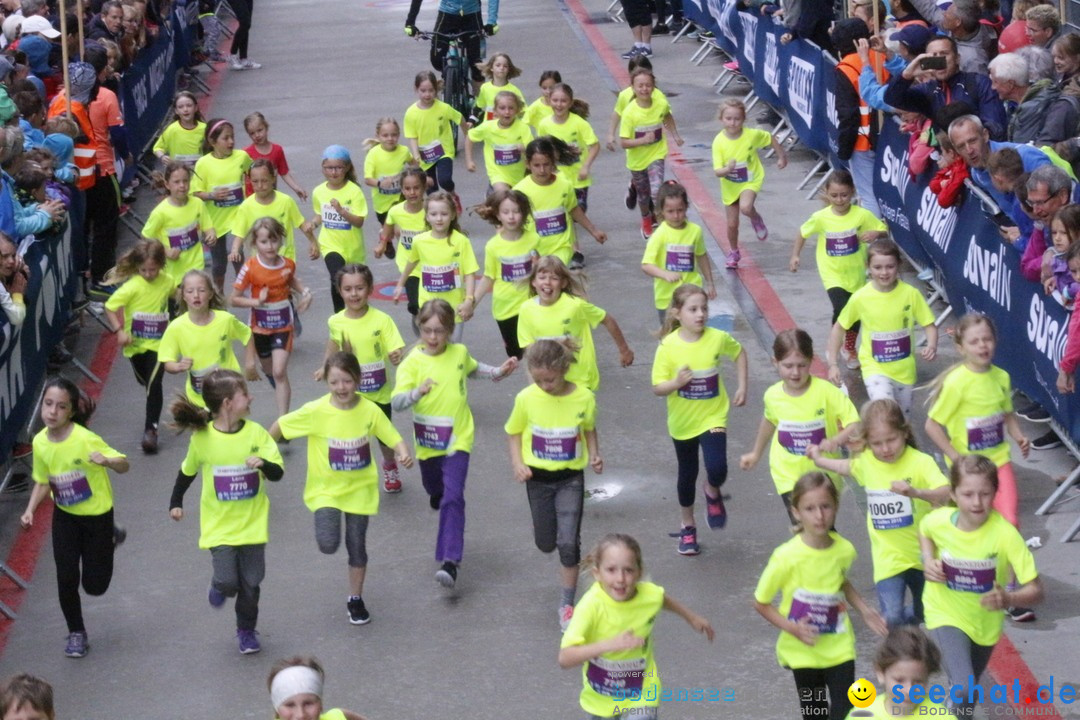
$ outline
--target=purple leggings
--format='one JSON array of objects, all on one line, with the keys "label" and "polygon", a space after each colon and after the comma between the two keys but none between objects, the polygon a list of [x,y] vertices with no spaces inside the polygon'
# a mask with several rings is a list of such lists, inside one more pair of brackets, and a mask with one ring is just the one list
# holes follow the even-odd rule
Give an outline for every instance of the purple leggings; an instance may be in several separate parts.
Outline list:
[{"label": "purple leggings", "polygon": [[439,508],[439,524],[436,548],[436,561],[440,563],[448,561],[459,565],[462,560],[465,523],[465,502],[464,491],[470,456],[467,452],[458,451],[448,455],[419,460],[423,486],[430,496],[442,496]]}]

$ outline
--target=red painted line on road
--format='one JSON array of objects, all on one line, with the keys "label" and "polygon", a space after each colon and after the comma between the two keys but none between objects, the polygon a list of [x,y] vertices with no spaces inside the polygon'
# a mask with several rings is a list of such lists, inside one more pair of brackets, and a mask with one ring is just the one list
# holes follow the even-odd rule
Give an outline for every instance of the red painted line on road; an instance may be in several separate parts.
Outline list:
[{"label": "red painted line on road", "polygon": [[[1003,633],[994,650],[988,667],[988,671],[996,683],[1011,686],[1014,680],[1019,680],[1021,688],[1019,703],[1010,702],[1017,717],[1033,715],[1036,707],[1040,717],[1060,719],[1056,706],[1052,704],[1053,698],[1047,704],[1040,704],[1038,698],[1038,689],[1040,684],[1011,640]],[[1014,696],[1009,694],[1010,699]]]},{"label": "red painted line on road", "polygon": [[[716,204],[705,184],[685,162],[679,148],[668,138],[670,163],[676,176],[687,192],[688,196],[700,215],[704,224],[719,246],[726,254],[731,248],[727,235],[726,211]],[[737,272],[740,280],[753,299],[759,310],[774,332],[798,327],[772,286],[748,253],[747,245],[743,245],[740,249],[743,255]],[[595,25],[579,0],[564,0],[594,50],[607,68],[609,73],[624,87],[630,83],[625,64]],[[823,377],[827,376],[827,369],[822,361],[815,357],[811,369],[813,374]]]}]

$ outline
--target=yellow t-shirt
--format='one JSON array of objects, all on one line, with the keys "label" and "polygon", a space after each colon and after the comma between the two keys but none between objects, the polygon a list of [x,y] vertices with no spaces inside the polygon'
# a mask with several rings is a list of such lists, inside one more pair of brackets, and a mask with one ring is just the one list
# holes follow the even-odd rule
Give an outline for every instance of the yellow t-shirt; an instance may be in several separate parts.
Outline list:
[{"label": "yellow t-shirt", "polygon": [[486,81],[481,85],[475,101],[477,107],[483,111],[483,116],[480,120],[480,124],[495,120],[494,112],[495,100],[498,93],[503,92],[511,92],[518,96],[522,105],[525,105],[526,101],[521,90],[512,83],[508,82],[502,86],[495,86],[492,81]]},{"label": "yellow t-shirt", "polygon": [[225,234],[232,231],[232,223],[237,209],[242,203],[245,197],[244,182],[252,162],[251,158],[245,151],[233,150],[228,158],[218,158],[211,154],[206,154],[196,162],[190,185],[190,192],[213,192],[222,188],[227,189],[230,193],[226,200],[210,200],[205,204],[218,237],[223,238]]},{"label": "yellow t-shirt", "polygon": [[[427,224],[425,212],[422,205],[418,212],[412,213],[407,210],[406,202],[403,201],[391,207],[388,213],[385,225],[389,227],[397,227],[399,242],[395,258],[399,271],[404,271],[408,261],[407,257],[411,248],[413,239],[416,235],[429,229]],[[419,278],[419,269],[415,269],[411,276]]]},{"label": "yellow t-shirt", "polygon": [[592,176],[583,181],[579,180],[580,171],[591,147],[598,144],[598,138],[588,121],[571,112],[564,123],[558,123],[551,114],[539,123],[538,136],[552,136],[560,139],[580,152],[580,157],[578,161],[570,165],[559,165],[559,172],[570,180],[575,188],[588,187],[592,185]]},{"label": "yellow t-shirt", "polygon": [[651,264],[663,270],[680,273],[680,281],[673,283],[657,277],[653,277],[655,308],[663,310],[669,307],[675,289],[684,284],[694,284],[703,287],[703,278],[699,270],[701,262],[707,262],[705,246],[701,226],[688,221],[681,230],[673,228],[665,222],[660,223],[648,241],[642,259],[641,264]]},{"label": "yellow t-shirt", "polygon": [[880,462],[869,449],[858,453],[850,460],[851,477],[867,491],[867,526],[871,544],[875,583],[900,574],[909,569],[923,569],[917,531],[922,518],[932,507],[924,500],[906,497],[891,491],[891,484],[896,481],[905,481],[917,490],[931,490],[947,485],[948,481],[932,457],[908,446],[898,460],[892,463]]},{"label": "yellow t-shirt", "polygon": [[982,373],[975,372],[960,364],[947,374],[927,417],[944,426],[953,447],[961,454],[982,454],[999,466],[1010,462],[1010,446],[1005,427],[1006,415],[1014,410],[1011,400],[1011,381],[1007,372],[995,366]]},{"label": "yellow t-shirt", "polygon": [[50,486],[52,499],[59,510],[80,516],[92,516],[104,514],[113,508],[113,497],[111,485],[106,468],[90,461],[90,454],[96,451],[109,458],[125,458],[126,456],[112,448],[99,436],[77,423],[73,423],[71,431],[67,438],[58,443],[48,440],[48,429],[44,428],[34,436],[32,477],[36,483]]},{"label": "yellow t-shirt", "polygon": [[280,251],[281,255],[295,261],[296,257],[294,238],[294,234],[305,221],[295,200],[290,196],[276,190],[272,201],[268,204],[262,204],[255,195],[247,197],[237,210],[232,223],[232,234],[245,237],[258,219],[268,217],[278,220],[285,229],[285,241]]},{"label": "yellow t-shirt", "polygon": [[353,408],[347,410],[334,407],[328,394],[279,418],[278,425],[284,438],[307,437],[307,476],[303,497],[305,505],[313,512],[321,508],[334,508],[351,514],[372,515],[378,513],[379,501],[378,477],[373,458],[378,459],[377,450],[371,447],[372,435],[392,449],[403,440],[381,409],[361,396]]},{"label": "yellow t-shirt", "polygon": [[191,321],[190,315],[186,313],[170,322],[161,340],[158,352],[159,362],[177,362],[182,357],[192,358],[193,364],[187,375],[185,387],[187,398],[200,407],[206,407],[201,395],[202,378],[214,369],[229,369],[239,372],[241,368],[232,349],[232,342],[237,341],[246,344],[251,338],[251,328],[226,311],[211,310],[211,321],[205,325],[197,325]]},{"label": "yellow t-shirt", "polygon": [[854,546],[836,532],[830,532],[831,545],[824,549],[813,548],[806,544],[802,532],[774,550],[758,582],[754,595],[756,602],[770,604],[777,593],[781,594],[779,614],[795,622],[807,616],[820,633],[814,646],[807,645],[790,633],[781,632],[776,644],[777,660],[784,668],[828,668],[855,659],[855,640],[842,587],[857,555]]},{"label": "yellow t-shirt", "polygon": [[468,137],[473,142],[484,142],[484,161],[490,184],[502,183],[512,186],[522,180],[525,175],[525,164],[524,153],[525,147],[532,139],[532,134],[527,124],[516,117],[510,126],[503,128],[497,119],[479,124],[468,131]]},{"label": "yellow t-shirt", "polygon": [[544,186],[538,185],[529,174],[513,187],[529,197],[532,214],[530,224],[540,238],[538,250],[541,256],[555,255],[568,264],[572,256],[575,239],[574,222],[570,213],[578,206],[576,193],[572,184],[562,173],[557,173],[550,184]]},{"label": "yellow t-shirt", "polygon": [[652,102],[649,108],[641,107],[635,99],[624,108],[621,115],[619,138],[639,138],[650,132],[657,132],[656,140],[651,143],[626,149],[626,165],[632,171],[644,170],[655,161],[662,160],[667,157],[667,144],[664,139],[663,122],[671,112],[667,99]]},{"label": "yellow t-shirt", "polygon": [[[848,397],[838,388],[826,380],[811,376],[809,386],[802,395],[795,397],[785,392],[782,381],[768,388],[764,396],[764,417],[777,428],[771,440],[769,458],[770,470],[778,494],[790,492],[801,474],[818,470],[811,459],[805,456],[806,448],[838,434],[842,427],[859,421],[858,413]],[[843,489],[842,481],[835,474],[828,473],[839,491]],[[828,457],[839,457],[834,454],[827,454]]]},{"label": "yellow t-shirt", "polygon": [[132,337],[132,343],[123,348],[124,357],[129,357],[146,352],[158,350],[161,339],[169,323],[168,302],[176,287],[176,282],[163,269],[152,282],[148,282],[140,275],[136,274],[123,283],[108,299],[105,305],[106,309],[114,312],[123,310],[124,331]]},{"label": "yellow t-shirt", "polygon": [[371,187],[372,204],[376,213],[384,213],[401,199],[401,175],[405,168],[413,160],[411,151],[405,144],[399,144],[389,153],[380,144],[369,149],[364,159],[364,178],[378,181],[393,180],[392,185],[386,189],[380,186]]},{"label": "yellow t-shirt", "polygon": [[866,283],[866,244],[860,241],[859,234],[866,231],[884,231],[887,227],[866,209],[853,205],[845,215],[837,215],[830,206],[814,213],[800,228],[800,235],[808,241],[820,235],[816,250],[817,269],[826,289],[838,287],[853,293]]},{"label": "yellow t-shirt", "polygon": [[320,230],[317,238],[322,254],[337,253],[348,263],[363,263],[366,257],[362,229],[355,227],[335,210],[331,204],[332,200],[336,199],[345,211],[365,218],[368,213],[367,203],[361,188],[351,181],[346,181],[341,188],[334,190],[325,182],[316,187],[311,194],[314,212],[321,218]]},{"label": "yellow t-shirt", "polygon": [[373,402],[387,404],[391,401],[390,367],[389,354],[404,347],[404,342],[392,318],[384,312],[369,306],[367,312],[360,318],[347,318],[348,309],[328,317],[329,338],[343,349],[347,341],[351,353],[356,356],[361,368],[361,374],[358,390],[362,396]]},{"label": "yellow t-shirt", "polygon": [[454,159],[456,150],[450,123],[461,125],[463,117],[456,109],[436,99],[431,107],[424,109],[415,103],[409,107],[404,116],[404,138],[416,140],[420,157],[420,167],[426,170],[443,157]]},{"label": "yellow t-shirt", "polygon": [[520,308],[517,332],[519,346],[523,349],[537,340],[571,338],[579,347],[575,359],[566,375],[568,381],[581,385],[595,392],[599,388],[600,377],[592,335],[592,330],[602,322],[606,316],[607,312],[585,300],[564,292],[554,304],[547,306],[541,305],[538,297],[529,298]]},{"label": "yellow t-shirt", "polygon": [[938,558],[942,559],[946,583],[927,582],[923,596],[927,629],[950,626],[961,630],[975,643],[985,646],[994,646],[1000,637],[1004,618],[1002,611],[987,610],[980,603],[980,596],[993,589],[995,582],[1004,587],[1013,572],[1021,585],[1032,582],[1038,575],[1033,556],[1018,531],[996,511],[991,510],[985,523],[975,531],[965,532],[955,526],[958,509],[944,506],[931,512],[921,521],[919,532],[935,544]]},{"label": "yellow t-shirt", "polygon": [[[144,237],[161,242],[166,249],[178,248],[182,251],[177,259],[166,259],[165,270],[178,285],[189,270],[200,270],[205,268],[203,246],[200,240],[204,232],[214,229],[214,224],[206,204],[197,197],[189,196],[186,205],[176,207],[168,197],[161,201],[149,215],[141,231]],[[218,242],[225,242],[222,237]]]},{"label": "yellow t-shirt", "polygon": [[572,618],[561,639],[560,648],[587,645],[612,638],[629,630],[646,641],[642,647],[606,653],[585,662],[582,671],[583,687],[578,701],[585,712],[599,717],[632,716],[635,708],[659,706],[662,681],[656,668],[651,633],[664,603],[664,588],[651,582],[639,581],[633,598],[620,602],[609,596],[597,581],[588,589],[577,604]]},{"label": "yellow t-shirt", "polygon": [[[633,88],[628,86],[618,93],[614,107],[615,114],[622,116],[624,110],[635,98]],[[655,103],[661,100],[666,101],[666,95],[657,88],[654,87],[651,96],[651,100]]]},{"label": "yellow t-shirt", "polygon": [[538,250],[539,238],[532,230],[525,230],[519,239],[512,241],[505,240],[498,232],[486,244],[484,252],[484,276],[492,279],[491,306],[494,320],[503,320],[517,315],[522,304],[528,300],[529,294],[528,280],[534,261],[540,257]]},{"label": "yellow t-shirt", "polygon": [[740,194],[747,189],[757,193],[762,190],[764,178],[764,169],[759,157],[758,151],[771,145],[771,134],[764,130],[744,127],[739,137],[732,140],[723,130],[716,135],[712,144],[712,161],[714,170],[725,168],[731,161],[735,161],[735,173],[729,176],[719,178],[723,204],[728,205],[738,202]]},{"label": "yellow t-shirt", "polygon": [[[873,703],[863,710],[853,709],[846,720],[858,720],[868,718],[872,720],[894,720],[897,716],[892,709],[886,707],[885,702],[891,691],[888,687],[878,693]],[[902,717],[920,718],[937,717],[946,717],[948,713],[945,705],[927,699],[914,707],[911,713]],[[869,715],[855,713],[862,713],[869,712]]]},{"label": "yellow t-shirt", "polygon": [[934,316],[921,292],[901,280],[891,291],[882,293],[871,283],[867,283],[854,293],[838,317],[841,327],[848,328],[861,321],[859,359],[864,377],[883,375],[899,383],[913,385],[916,380],[916,361],[913,351],[914,345],[913,330],[916,325],[926,327],[934,322]]},{"label": "yellow t-shirt", "polygon": [[678,441],[696,437],[715,428],[727,428],[729,401],[720,371],[720,365],[724,357],[734,360],[742,351],[742,345],[726,332],[706,326],[701,337],[693,342],[685,341],[677,330],[669,334],[660,342],[655,355],[652,373],[652,385],[674,379],[682,367],[689,366],[694,377],[686,386],[666,396],[669,435]]},{"label": "yellow t-shirt", "polygon": [[534,129],[537,129],[542,121],[546,118],[550,117],[553,113],[551,106],[545,103],[542,96],[528,106],[525,112],[524,120]]},{"label": "yellow t-shirt", "polygon": [[504,431],[509,435],[521,435],[521,451],[525,466],[547,470],[583,470],[589,461],[589,455],[584,433],[595,429],[596,404],[594,393],[576,384],[568,394],[561,396],[550,395],[533,383],[517,394],[511,414],[504,426]]},{"label": "yellow t-shirt", "polygon": [[278,465],[284,465],[276,443],[262,426],[248,418],[236,433],[223,433],[211,424],[193,433],[180,471],[189,476],[201,472],[202,482],[200,501],[200,549],[210,549],[221,545],[234,546],[264,544],[268,541],[269,500],[265,491],[265,477],[259,470],[247,468],[247,458],[254,456]]},{"label": "yellow t-shirt", "polygon": [[421,460],[457,452],[471,452],[474,439],[474,423],[467,396],[467,378],[479,365],[463,344],[449,343],[442,354],[434,356],[426,354],[421,347],[414,348],[406,357],[398,368],[394,395],[410,392],[430,377],[435,383],[430,392],[412,406],[415,449],[417,458]]},{"label": "yellow t-shirt", "polygon": [[449,238],[435,238],[427,231],[414,236],[407,260],[416,263],[420,278],[418,302],[421,307],[429,299],[442,298],[455,308],[465,300],[464,277],[477,272],[479,268],[469,238],[459,231],[451,231]]},{"label": "yellow t-shirt", "polygon": [[181,126],[179,119],[168,125],[153,146],[152,150],[155,154],[162,150],[171,160],[183,163],[192,168],[202,155],[202,143],[205,135],[206,123],[202,121],[196,121],[196,127],[189,130]]}]

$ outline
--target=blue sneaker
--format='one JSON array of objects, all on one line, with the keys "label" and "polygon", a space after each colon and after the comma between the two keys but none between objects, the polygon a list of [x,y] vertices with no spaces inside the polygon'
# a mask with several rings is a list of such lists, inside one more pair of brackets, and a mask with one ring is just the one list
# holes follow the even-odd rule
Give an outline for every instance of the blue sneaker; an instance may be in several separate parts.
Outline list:
[{"label": "blue sneaker", "polygon": [[88,637],[86,631],[77,631],[69,634],[64,653],[68,658],[81,658],[86,656],[89,650]]},{"label": "blue sneaker", "polygon": [[220,609],[224,605],[226,598],[221,592],[214,587],[213,582],[211,582],[208,589],[208,601],[211,606],[216,609]]},{"label": "blue sneaker", "polygon": [[707,522],[710,529],[720,529],[725,526],[727,517],[726,509],[724,505],[722,495],[718,494],[715,498],[709,497],[706,493],[706,510]]},{"label": "blue sneaker", "polygon": [[239,649],[240,653],[245,655],[257,653],[261,651],[261,646],[258,640],[256,631],[252,630],[246,630],[238,629],[236,634],[238,639]]},{"label": "blue sneaker", "polygon": [[633,58],[640,54],[642,49],[637,46],[635,46],[627,51],[621,54],[621,58],[628,60]]},{"label": "blue sneaker", "polygon": [[678,553],[682,555],[696,555],[701,552],[696,539],[696,526],[688,526],[683,528],[678,532],[669,534],[670,537],[679,537],[679,542]]}]

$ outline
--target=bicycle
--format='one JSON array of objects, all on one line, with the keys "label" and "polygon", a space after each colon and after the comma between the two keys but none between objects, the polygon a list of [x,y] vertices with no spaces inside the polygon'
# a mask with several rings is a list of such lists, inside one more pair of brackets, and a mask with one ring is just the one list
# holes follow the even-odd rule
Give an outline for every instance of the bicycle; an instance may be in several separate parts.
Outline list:
[{"label": "bicycle", "polygon": [[[444,56],[442,69],[443,101],[458,111],[467,122],[473,111],[475,103],[469,69],[465,63],[465,55],[464,40],[476,36],[485,37],[481,30],[467,30],[462,32],[450,34],[440,33],[436,31],[419,31],[416,35],[417,40],[432,40],[440,37],[448,42],[448,47]],[[451,123],[451,130],[455,147],[458,139],[459,125]]]}]

